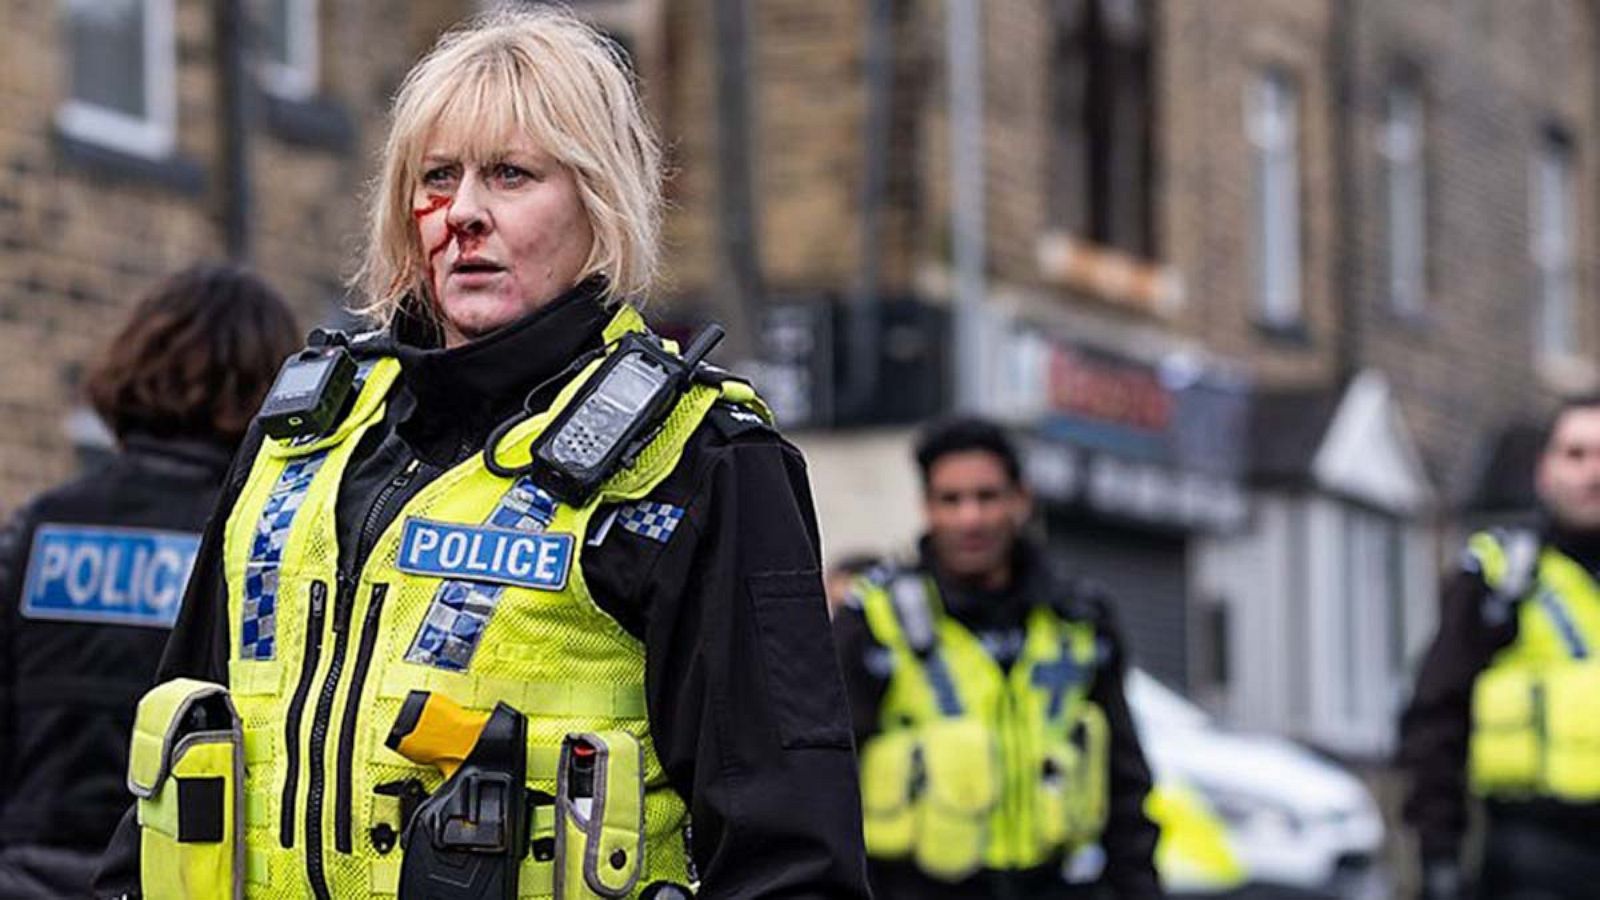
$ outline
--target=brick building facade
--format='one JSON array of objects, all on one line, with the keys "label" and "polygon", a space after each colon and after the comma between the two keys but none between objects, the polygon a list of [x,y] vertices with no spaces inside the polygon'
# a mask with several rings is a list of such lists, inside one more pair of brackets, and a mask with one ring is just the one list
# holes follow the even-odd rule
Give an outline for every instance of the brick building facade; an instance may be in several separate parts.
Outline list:
[{"label": "brick building facade", "polygon": [[[1260,725],[1321,737],[1357,733],[1353,752],[1382,748],[1389,692],[1431,624],[1431,575],[1489,438],[1514,415],[1550,405],[1559,392],[1592,386],[1600,321],[1588,297],[1595,279],[1596,24],[1593,5],[1576,0],[1383,3],[1379,0],[981,0],[978,35],[947,32],[952,0],[587,0],[573,4],[627,46],[669,150],[667,268],[653,311],[678,326],[711,314],[734,325],[733,355],[770,357],[780,344],[811,348],[760,372],[813,413],[796,436],[811,456],[828,553],[904,548],[916,528],[916,483],[906,471],[910,420],[949,406],[958,372],[949,352],[956,320],[981,330],[983,408],[1008,418],[1028,440],[1048,537],[1061,553],[1121,585],[1136,650],[1157,673]],[[120,149],[63,111],[79,92],[72,24],[90,5],[14,0],[0,42],[0,319],[0,510],[72,472],[80,374],[135,297],[163,274],[193,260],[243,252],[314,324],[335,314],[359,243],[361,200],[388,98],[410,62],[445,27],[488,3],[430,0],[394,7],[374,1],[248,3],[284,27],[260,32],[254,55],[278,53],[242,113],[230,103],[221,2],[125,0],[171,69],[146,76],[169,97],[164,148]],[[951,47],[976,49],[984,224],[981,317],[962,320],[952,216],[953,172]],[[875,339],[877,390],[842,398],[860,374],[849,337],[865,327]],[[1281,669],[1329,628],[1343,637],[1305,656],[1325,660],[1294,678]],[[1361,681],[1359,647],[1384,646],[1379,681]],[[1274,696],[1250,695],[1244,684],[1285,684]],[[1284,660],[1252,656],[1258,646],[1282,647]],[[248,139],[230,144],[230,115]]]}]

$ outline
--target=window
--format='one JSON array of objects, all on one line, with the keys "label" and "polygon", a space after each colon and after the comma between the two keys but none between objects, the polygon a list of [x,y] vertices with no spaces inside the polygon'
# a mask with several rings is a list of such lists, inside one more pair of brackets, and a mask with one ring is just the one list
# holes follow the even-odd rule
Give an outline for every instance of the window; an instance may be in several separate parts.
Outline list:
[{"label": "window", "polygon": [[69,82],[66,100],[57,113],[57,125],[69,136],[150,158],[169,156],[175,143],[175,73],[172,0],[64,0]]},{"label": "window", "polygon": [[1384,752],[1393,735],[1392,701],[1406,681],[1404,654],[1408,558],[1422,548],[1411,546],[1403,521],[1387,513],[1339,502],[1334,507],[1337,532],[1328,535],[1338,564],[1327,570],[1335,575],[1322,602],[1331,604],[1323,620],[1331,626],[1329,633],[1317,635],[1312,641],[1327,641],[1325,655],[1337,676],[1325,684],[1320,723],[1321,739],[1336,747],[1347,741],[1346,751],[1359,751],[1362,746]]},{"label": "window", "polygon": [[254,9],[258,35],[259,75],[264,89],[278,96],[290,99],[307,99],[316,92],[318,79],[318,0],[255,0]]},{"label": "window", "polygon": [[1544,132],[1538,149],[1533,172],[1530,251],[1535,270],[1537,303],[1535,332],[1539,354],[1546,357],[1568,357],[1577,354],[1577,294],[1575,252],[1576,215],[1573,178],[1574,150],[1571,138],[1564,130],[1552,128]]},{"label": "window", "polygon": [[1426,223],[1424,158],[1423,154],[1424,120],[1421,93],[1415,77],[1407,75],[1398,77],[1390,84],[1385,101],[1383,124],[1379,136],[1379,149],[1384,165],[1385,188],[1388,299],[1393,312],[1413,318],[1424,311],[1426,287]]},{"label": "window", "polygon": [[1284,330],[1302,324],[1302,276],[1298,150],[1298,90],[1287,74],[1274,70],[1261,74],[1248,89],[1246,117],[1247,136],[1253,148],[1255,280],[1256,313],[1263,325]]},{"label": "window", "polygon": [[1155,254],[1152,199],[1153,165],[1152,12],[1149,0],[1068,0],[1056,3],[1055,44],[1050,86],[1052,129],[1049,213],[1054,224],[1098,243],[1148,258]]}]

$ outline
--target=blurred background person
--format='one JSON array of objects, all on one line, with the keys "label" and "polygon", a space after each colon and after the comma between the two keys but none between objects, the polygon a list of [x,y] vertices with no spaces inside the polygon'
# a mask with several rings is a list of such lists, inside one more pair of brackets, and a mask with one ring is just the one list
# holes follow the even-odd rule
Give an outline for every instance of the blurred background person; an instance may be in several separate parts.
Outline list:
[{"label": "blurred background person", "polygon": [[843,606],[857,580],[878,563],[878,558],[871,554],[858,553],[846,555],[828,568],[825,578],[825,587],[830,617],[837,613],[838,609]]},{"label": "blurred background person", "polygon": [[139,303],[86,379],[88,399],[117,436],[119,452],[101,467],[37,497],[13,516],[0,538],[0,898],[84,897],[101,850],[126,805],[127,745],[137,698],[150,686],[185,586],[198,541],[235,448],[281,363],[299,344],[295,318],[272,288],[250,273],[221,266],[195,266],[164,281]]},{"label": "blurred background person", "polygon": [[1162,896],[1152,858],[1159,832],[1143,811],[1151,780],[1123,691],[1125,660],[1106,598],[1055,570],[1037,545],[1021,535],[1032,509],[1016,450],[999,426],[981,419],[956,419],[929,426],[916,445],[927,529],[914,562],[869,573],[834,620],[860,750],[869,866],[875,894],[882,900],[990,897],[1068,898],[1112,895],[1123,900]]},{"label": "blurred background person", "polygon": [[1470,795],[1483,801],[1486,817],[1479,898],[1592,898],[1600,881],[1600,725],[1600,667],[1591,662],[1600,637],[1600,467],[1600,396],[1565,403],[1549,428],[1534,480],[1543,515],[1535,530],[1500,529],[1474,534],[1444,589],[1440,626],[1420,671],[1412,700],[1402,719],[1399,761],[1412,782],[1404,814],[1419,836],[1425,899],[1442,900],[1467,896],[1460,858]]}]

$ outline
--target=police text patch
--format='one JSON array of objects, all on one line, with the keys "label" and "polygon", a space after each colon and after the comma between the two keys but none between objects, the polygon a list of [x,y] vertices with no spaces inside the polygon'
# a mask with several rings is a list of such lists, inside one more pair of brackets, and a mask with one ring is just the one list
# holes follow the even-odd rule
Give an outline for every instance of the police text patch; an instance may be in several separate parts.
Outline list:
[{"label": "police text patch", "polygon": [[44,524],[36,530],[27,567],[21,611],[25,618],[170,628],[175,621],[200,542],[197,534],[145,529]]},{"label": "police text patch", "polygon": [[542,590],[559,591],[565,587],[572,561],[574,540],[572,535],[520,531],[490,526],[471,526],[408,518],[405,524],[396,568],[409,573],[456,579],[493,582]]}]

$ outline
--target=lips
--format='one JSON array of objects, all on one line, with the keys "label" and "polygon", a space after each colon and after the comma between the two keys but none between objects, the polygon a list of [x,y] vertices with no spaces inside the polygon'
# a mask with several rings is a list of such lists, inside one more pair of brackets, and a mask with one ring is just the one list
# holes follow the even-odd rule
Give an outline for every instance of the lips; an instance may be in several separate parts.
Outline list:
[{"label": "lips", "polygon": [[451,268],[451,274],[474,275],[493,274],[504,270],[504,266],[487,259],[475,257],[469,257],[456,261]]}]

